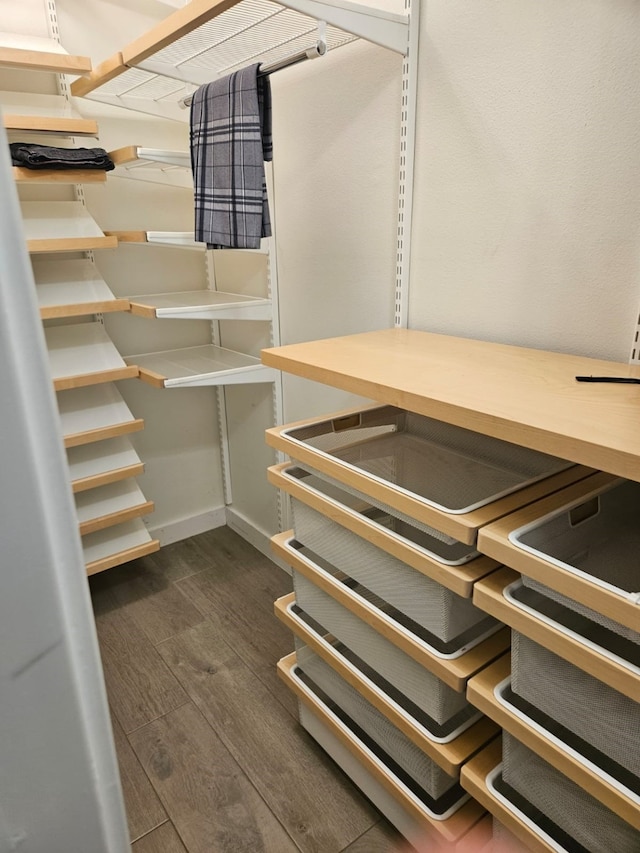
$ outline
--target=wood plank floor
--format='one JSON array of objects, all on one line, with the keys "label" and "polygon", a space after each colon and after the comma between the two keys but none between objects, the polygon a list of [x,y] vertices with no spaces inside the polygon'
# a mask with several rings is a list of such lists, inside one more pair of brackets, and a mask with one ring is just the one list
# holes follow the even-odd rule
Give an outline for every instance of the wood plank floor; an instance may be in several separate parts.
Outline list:
[{"label": "wood plank floor", "polygon": [[276,661],[293,649],[293,637],[273,615],[273,600],[291,591],[291,577],[226,527],[163,548],[157,553],[90,578],[91,591],[127,811],[133,853],[389,853],[400,846],[399,836],[297,722],[297,703],[275,674]]}]

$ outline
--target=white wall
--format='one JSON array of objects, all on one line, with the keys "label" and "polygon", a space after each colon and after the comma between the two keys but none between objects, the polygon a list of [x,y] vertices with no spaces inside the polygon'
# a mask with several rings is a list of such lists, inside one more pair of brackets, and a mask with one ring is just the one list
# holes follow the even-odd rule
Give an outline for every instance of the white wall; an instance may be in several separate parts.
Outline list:
[{"label": "white wall", "polygon": [[638,222],[640,210],[640,106],[638,101],[640,6],[633,0],[479,0],[429,0],[422,16],[410,319],[411,327],[627,361],[638,307]]}]

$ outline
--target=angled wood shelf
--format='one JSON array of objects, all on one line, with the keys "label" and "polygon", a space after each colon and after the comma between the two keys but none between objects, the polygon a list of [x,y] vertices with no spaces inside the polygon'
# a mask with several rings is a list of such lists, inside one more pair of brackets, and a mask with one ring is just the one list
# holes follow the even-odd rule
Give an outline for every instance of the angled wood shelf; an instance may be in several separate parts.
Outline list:
[{"label": "angled wood shelf", "polygon": [[14,179],[17,183],[34,184],[97,184],[106,182],[106,172],[102,170],[80,169],[67,169],[63,170],[49,169],[32,169],[14,166],[12,170]]},{"label": "angled wood shelf", "polygon": [[92,64],[90,57],[68,55],[56,40],[40,37],[2,32],[0,36],[0,67],[78,75],[91,71]]},{"label": "angled wood shelf", "polygon": [[115,248],[117,244],[117,237],[105,236],[81,202],[63,201],[22,201],[21,205],[23,225],[28,251],[32,253],[59,252],[78,252],[106,248]]},{"label": "angled wood shelf", "polygon": [[[117,239],[119,243],[123,243],[148,246],[158,245],[203,251],[207,248],[205,243],[194,241],[194,231],[185,232],[145,231],[138,230],[110,231],[104,233],[110,237]],[[233,252],[247,252],[253,254],[268,254],[267,243],[263,241],[261,247],[257,249],[234,249]]]},{"label": "angled wood shelf", "polygon": [[[436,835],[439,839],[454,842],[463,837],[483,815],[483,809],[474,800],[467,800],[451,815],[442,819],[435,817],[420,799],[407,788],[394,774],[357,736],[302,680],[297,674],[295,652],[278,662],[278,675],[301,702],[300,717],[302,725],[307,728],[305,711],[309,711],[318,722],[356,759],[359,766],[365,770],[400,807],[411,821],[424,832]],[[316,737],[338,764],[343,765],[322,740]],[[312,736],[316,736],[314,731],[310,731]]]},{"label": "angled wood shelf", "polygon": [[485,717],[479,719],[454,738],[446,742],[441,742],[429,735],[420,723],[386,695],[334,648],[329,637],[321,636],[299,617],[292,608],[295,603],[295,594],[292,593],[277,600],[275,604],[275,613],[279,620],[330,666],[407,737],[444,770],[450,775],[457,775],[462,764],[499,733],[498,727]]},{"label": "angled wood shelf", "polygon": [[127,299],[116,298],[102,278],[92,261],[85,259],[44,260],[32,259],[32,265],[41,319],[49,319],[129,310],[129,303]]},{"label": "angled wood shelf", "polygon": [[211,385],[216,386],[240,384],[268,383],[274,381],[275,373],[262,365],[259,359],[214,345],[205,345],[187,348],[125,357],[125,362],[136,366],[141,380],[157,388],[188,387]]},{"label": "angled wood shelf", "polygon": [[508,650],[510,643],[510,633],[502,628],[457,657],[449,659],[439,656],[425,643],[390,619],[379,609],[360,596],[354,594],[336,578],[309,561],[292,547],[293,530],[272,537],[271,544],[275,555],[360,619],[405,654],[457,692],[463,692],[470,677]]},{"label": "angled wood shelf", "polygon": [[65,448],[71,448],[140,431],[144,426],[144,421],[134,417],[114,384],[109,383],[58,392],[57,399]]},{"label": "angled wood shelf", "polygon": [[327,22],[326,45],[329,50],[361,37],[404,55],[408,48],[408,17],[343,0],[289,0],[278,4],[263,0],[193,0],[186,7],[179,9],[151,30],[72,84],[72,95],[90,97],[106,102],[187,121],[188,113],[178,105],[180,100],[197,86],[254,62],[271,63],[304,49],[317,37],[315,20]]},{"label": "angled wood shelf", "polygon": [[606,653],[598,647],[589,645],[587,641],[513,604],[505,595],[507,588],[518,581],[520,576],[508,568],[503,568],[475,584],[473,600],[476,605],[491,615],[618,691],[636,701],[640,693],[640,674],[637,667],[627,665],[621,660]]},{"label": "angled wood shelf", "polygon": [[636,799],[628,796],[619,788],[611,784],[606,776],[585,760],[580,760],[572,749],[559,744],[557,739],[547,736],[541,728],[517,714],[498,698],[495,691],[510,675],[510,661],[506,656],[472,678],[468,685],[467,693],[469,701],[538,755],[575,782],[630,824],[640,831],[640,813]]},{"label": "angled wood shelf", "polygon": [[122,480],[138,476],[144,473],[144,466],[135,450],[126,436],[119,437],[69,448],[66,454],[73,493],[78,493]]},{"label": "angled wood shelf", "polygon": [[98,126],[95,120],[83,118],[69,106],[62,96],[3,91],[0,95],[0,108],[2,109],[4,126],[7,130],[61,136],[81,136],[98,137]]},{"label": "angled wood shelf", "polygon": [[151,513],[154,507],[153,502],[147,500],[134,479],[126,479],[88,490],[83,491],[77,494],[75,501],[80,533],[84,536]]},{"label": "angled wood shelf", "polygon": [[100,323],[95,322],[48,327],[44,329],[48,352],[51,373],[55,390],[60,391],[124,379],[138,377],[137,367],[125,364],[118,351]]},{"label": "angled wood shelf", "polygon": [[82,542],[87,575],[92,575],[141,557],[159,550],[159,541],[151,538],[143,522],[139,518],[89,534],[83,537]]},{"label": "angled wood shelf", "polygon": [[116,175],[133,179],[188,188],[192,188],[193,184],[191,169],[191,157],[190,152],[185,151],[158,149],[133,145],[120,148],[109,152],[109,156],[116,166]]},{"label": "angled wood shelf", "polygon": [[165,319],[249,320],[267,321],[271,319],[271,300],[218,291],[200,290],[161,294],[153,294],[129,297],[131,313],[142,317]]}]

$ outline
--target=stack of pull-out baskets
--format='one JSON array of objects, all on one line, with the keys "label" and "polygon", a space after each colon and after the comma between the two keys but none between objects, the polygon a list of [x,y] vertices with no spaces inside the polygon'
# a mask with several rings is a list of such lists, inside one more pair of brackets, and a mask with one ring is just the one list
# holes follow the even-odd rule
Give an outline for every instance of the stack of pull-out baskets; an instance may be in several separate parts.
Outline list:
[{"label": "stack of pull-out baskets", "polygon": [[268,442],[296,461],[269,469],[270,482],[290,494],[295,530],[273,537],[274,551],[292,567],[295,593],[276,603],[276,613],[296,634],[296,652],[280,663],[280,673],[300,699],[301,722],[409,840],[430,833],[453,842],[463,837],[479,820],[483,811],[460,786],[460,767],[500,731],[465,698],[467,680],[507,652],[509,636],[501,624],[472,603],[473,585],[499,568],[475,549],[480,527],[589,474],[561,460],[385,405],[268,431]]},{"label": "stack of pull-out baskets", "polygon": [[[499,804],[500,818],[534,849],[588,853],[639,853],[640,841],[640,484],[597,474],[482,530],[479,547],[523,573],[521,579],[505,568],[502,580],[490,590],[484,581],[477,586],[476,601],[513,627],[511,673],[494,665],[494,671],[471,680],[468,696],[504,727],[502,765],[489,770],[486,788]],[[477,793],[473,772],[468,775],[468,789]]]}]

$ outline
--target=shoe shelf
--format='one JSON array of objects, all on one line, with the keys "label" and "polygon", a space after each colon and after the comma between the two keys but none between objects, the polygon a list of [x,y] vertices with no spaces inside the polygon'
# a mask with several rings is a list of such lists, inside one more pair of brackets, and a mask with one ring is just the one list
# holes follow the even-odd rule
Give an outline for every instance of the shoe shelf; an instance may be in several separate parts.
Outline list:
[{"label": "shoe shelf", "polygon": [[14,179],[17,183],[32,184],[98,184],[106,182],[106,171],[94,169],[67,169],[63,170],[51,169],[32,169],[14,166],[12,170]]},{"label": "shoe shelf", "polygon": [[73,493],[79,493],[115,482],[138,476],[144,473],[144,466],[128,438],[123,436],[69,448],[67,452],[67,461]]},{"label": "shoe shelf", "polygon": [[148,514],[153,511],[154,506],[152,501],[147,501],[135,480],[127,479],[84,491],[77,494],[75,500],[80,532],[83,536]]},{"label": "shoe shelf", "polygon": [[79,75],[91,71],[92,63],[89,57],[69,55],[55,39],[50,39],[28,35],[2,32],[0,36],[0,67],[24,70],[51,72],[73,75]]},{"label": "shoe shelf", "polygon": [[93,262],[87,259],[42,260],[34,259],[32,264],[41,319],[50,319],[129,310],[129,300],[120,298],[116,298],[101,276]]},{"label": "shoe shelf", "polygon": [[[139,245],[164,245],[204,251],[206,247],[204,243],[194,241],[194,231],[183,232],[173,231],[169,232],[159,231],[125,230],[127,231],[107,231],[106,234],[117,239],[119,243],[127,243]],[[268,254],[267,241],[262,241],[261,247],[257,249],[234,249],[233,252],[249,252],[255,254]]]},{"label": "shoe shelf", "polygon": [[79,136],[98,137],[98,126],[95,120],[83,118],[75,111],[62,96],[30,93],[3,91],[0,95],[0,109],[2,110],[4,126],[9,131],[64,136]]},{"label": "shoe shelf", "polygon": [[162,294],[154,294],[129,297],[131,314],[151,319],[167,319],[248,320],[267,321],[271,320],[271,300],[218,291],[202,290]]},{"label": "shoe shelf", "polygon": [[152,539],[143,522],[138,518],[133,520],[89,534],[83,537],[82,542],[87,576],[91,575],[160,550],[159,541]]},{"label": "shoe shelf", "polygon": [[189,188],[193,186],[191,167],[190,153],[183,151],[156,149],[132,145],[123,147],[109,152],[109,156],[116,166],[115,175],[128,178],[145,181]]},{"label": "shoe shelf", "polygon": [[97,322],[47,327],[45,331],[51,373],[55,390],[60,391],[124,379],[137,377],[137,366],[126,364],[101,324]]},{"label": "shoe shelf", "polygon": [[24,231],[27,243],[27,249],[31,253],[77,252],[116,247],[118,242],[116,237],[105,235],[87,211],[81,202],[63,201],[23,201],[21,205]]},{"label": "shoe shelf", "polygon": [[65,448],[71,448],[124,435],[142,430],[145,422],[134,417],[115,386],[111,383],[90,386],[59,392],[57,397]]}]

